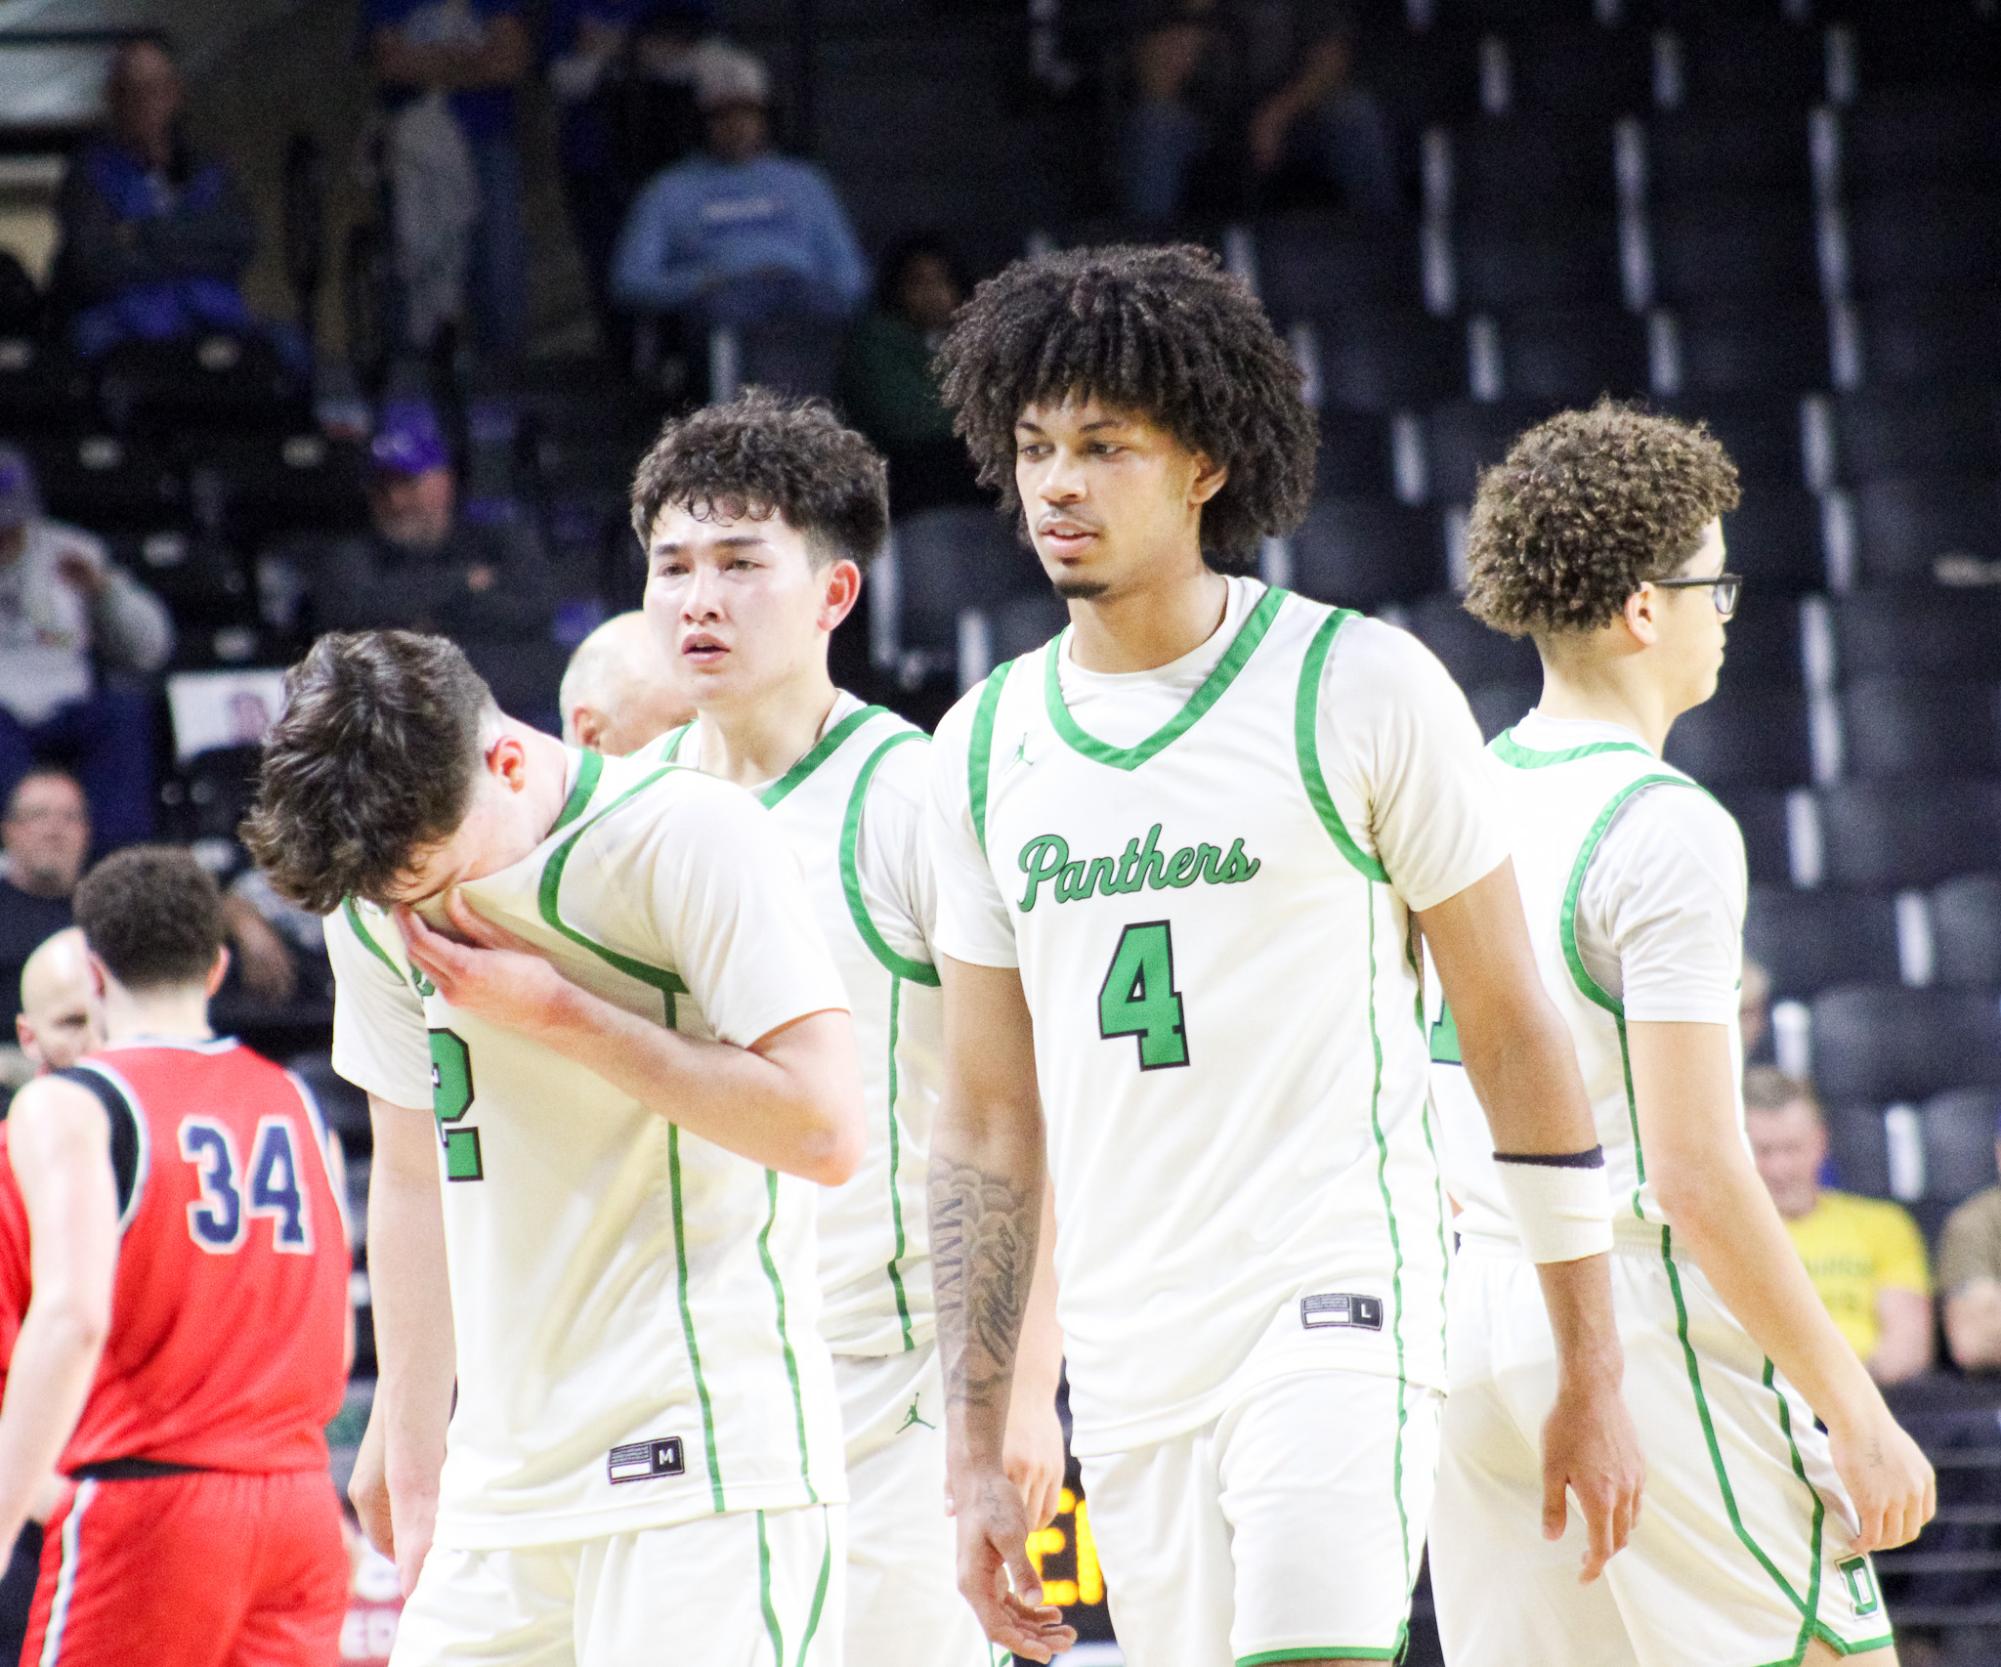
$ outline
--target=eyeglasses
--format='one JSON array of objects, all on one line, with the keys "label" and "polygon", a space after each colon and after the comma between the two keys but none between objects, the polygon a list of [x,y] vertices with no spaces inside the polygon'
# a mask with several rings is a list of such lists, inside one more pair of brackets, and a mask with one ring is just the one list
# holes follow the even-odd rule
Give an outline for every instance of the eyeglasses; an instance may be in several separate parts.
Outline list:
[{"label": "eyeglasses", "polygon": [[1710,577],[1693,577],[1658,579],[1648,581],[1660,589],[1711,588],[1713,602],[1719,617],[1725,620],[1731,619],[1736,610],[1743,581],[1741,575],[1726,572]]}]

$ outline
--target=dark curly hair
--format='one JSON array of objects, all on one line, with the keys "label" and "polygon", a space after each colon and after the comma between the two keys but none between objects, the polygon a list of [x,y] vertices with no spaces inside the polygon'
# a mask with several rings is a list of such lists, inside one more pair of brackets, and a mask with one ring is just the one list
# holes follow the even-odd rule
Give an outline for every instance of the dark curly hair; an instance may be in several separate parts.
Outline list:
[{"label": "dark curly hair", "polygon": [[1482,472],[1468,523],[1466,608],[1487,625],[1514,637],[1596,629],[1615,618],[1642,581],[1671,576],[1695,553],[1705,524],[1739,503],[1738,470],[1707,428],[1609,400],[1587,410],[1562,412],[1518,436],[1502,464]]},{"label": "dark curly hair", "polygon": [[286,676],[286,710],[264,740],[256,802],[241,831],[244,843],[281,895],[324,915],[351,895],[379,903],[424,853],[452,836],[465,819],[480,763],[481,725],[496,709],[489,689],[457,647],[443,638],[404,631],[323,634]]},{"label": "dark curly hair", "polygon": [[824,400],[790,400],[754,387],[728,403],[709,406],[667,423],[636,469],[631,496],[632,524],[641,543],[646,544],[663,507],[685,506],[699,518],[764,519],[775,513],[803,536],[819,564],[845,558],[865,567],[883,545],[888,529],[887,471],[883,458],[864,436],[843,425]]},{"label": "dark curly hair", "polygon": [[1226,483],[1202,510],[1202,542],[1218,569],[1248,570],[1263,536],[1287,533],[1303,518],[1312,496],[1317,448],[1317,423],[1302,397],[1300,372],[1246,283],[1223,272],[1214,253],[1196,246],[1112,246],[1063,252],[1017,261],[978,288],[959,314],[936,359],[942,394],[985,486],[999,490],[1002,511],[1018,519],[1023,513],[1014,478],[1015,424],[1030,405],[1094,398],[1160,424],[1182,445],[1229,469]]},{"label": "dark curly hair", "polygon": [[73,897],[74,915],[88,946],[119,985],[134,991],[199,984],[206,980],[226,939],[223,898],[216,883],[186,849],[161,845],[131,846],[105,859],[82,878]]}]

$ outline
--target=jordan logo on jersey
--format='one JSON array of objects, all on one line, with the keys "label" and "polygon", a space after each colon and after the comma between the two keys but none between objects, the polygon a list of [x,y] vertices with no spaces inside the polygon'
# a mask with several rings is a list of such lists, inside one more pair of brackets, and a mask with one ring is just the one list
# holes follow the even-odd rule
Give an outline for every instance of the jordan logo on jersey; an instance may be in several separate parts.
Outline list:
[{"label": "jordan logo on jersey", "polygon": [[1017,863],[1029,882],[1017,906],[1023,914],[1032,910],[1045,883],[1057,903],[1152,890],[1183,889],[1200,882],[1209,885],[1246,883],[1260,871],[1261,859],[1246,855],[1243,838],[1236,838],[1227,851],[1207,842],[1181,848],[1168,855],[1157,849],[1163,826],[1156,821],[1143,838],[1128,839],[1122,856],[1072,860],[1067,840],[1056,834],[1039,835],[1023,845]]}]

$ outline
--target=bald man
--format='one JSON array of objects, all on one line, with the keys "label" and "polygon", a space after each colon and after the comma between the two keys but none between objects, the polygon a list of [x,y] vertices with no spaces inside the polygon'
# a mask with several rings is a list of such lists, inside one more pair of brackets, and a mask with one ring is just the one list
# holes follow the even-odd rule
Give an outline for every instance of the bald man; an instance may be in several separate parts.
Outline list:
[{"label": "bald man", "polygon": [[590,633],[576,649],[561,682],[559,694],[565,741],[617,757],[628,754],[667,731],[693,720],[695,708],[670,685],[659,647],[640,610],[613,616]]},{"label": "bald man", "polygon": [[93,1005],[89,963],[81,929],[69,927],[50,935],[32,952],[23,969],[20,988],[21,1010],[14,1021],[18,1043],[37,1073],[67,1068],[101,1041],[98,1016]]}]

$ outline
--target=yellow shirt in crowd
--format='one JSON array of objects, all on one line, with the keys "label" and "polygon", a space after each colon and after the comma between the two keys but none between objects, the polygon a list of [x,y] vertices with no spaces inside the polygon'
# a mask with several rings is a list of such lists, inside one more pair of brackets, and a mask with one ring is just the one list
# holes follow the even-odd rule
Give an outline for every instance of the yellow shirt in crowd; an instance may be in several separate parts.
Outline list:
[{"label": "yellow shirt in crowd", "polygon": [[1810,1212],[1785,1224],[1814,1284],[1837,1326],[1866,1363],[1874,1353],[1880,1338],[1875,1295],[1884,1288],[1929,1295],[1931,1287],[1925,1244],[1913,1217],[1895,1203],[1824,1189]]}]

